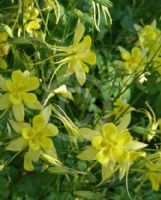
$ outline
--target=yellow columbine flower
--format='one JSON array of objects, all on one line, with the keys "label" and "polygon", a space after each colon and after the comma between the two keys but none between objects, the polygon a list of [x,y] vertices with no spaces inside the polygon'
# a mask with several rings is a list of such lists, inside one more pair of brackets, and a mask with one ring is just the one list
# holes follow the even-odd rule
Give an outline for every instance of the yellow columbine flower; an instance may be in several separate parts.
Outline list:
[{"label": "yellow columbine flower", "polygon": [[103,180],[104,180],[110,177],[114,172],[116,168],[116,166],[118,166],[120,170],[120,179],[123,177],[128,170],[130,166],[135,159],[140,156],[145,156],[145,152],[137,152],[136,150],[140,149],[146,146],[146,144],[132,140],[132,138],[131,134],[127,130],[119,131],[115,125],[111,123],[106,123],[102,128],[102,134],[98,136],[94,136],[92,140],[91,139],[92,146],[87,149],[79,155],[78,154],[78,158],[85,160],[96,160],[100,163],[102,164],[102,174]]},{"label": "yellow columbine flower", "polygon": [[58,133],[58,130],[56,126],[52,124],[51,123],[47,124],[42,114],[38,114],[40,115],[36,115],[33,119],[32,125],[31,127],[27,127],[22,129],[22,137],[26,140],[28,141],[28,146],[34,151],[38,150],[42,148],[47,149],[51,149],[53,148],[53,144],[52,139],[48,138],[54,136]]},{"label": "yellow columbine flower", "polygon": [[[21,137],[11,141],[7,147],[7,150],[14,151],[20,151],[28,147],[28,150],[26,154],[25,152],[24,163],[24,167],[27,171],[31,171],[35,169],[32,162],[37,161],[41,155],[45,156],[46,159],[47,157],[51,160],[51,155],[53,155],[56,160],[56,153],[55,148],[53,142],[51,138],[52,137],[58,134],[58,130],[56,126],[52,123],[48,123],[49,118],[51,113],[50,112],[48,108],[48,107],[43,110],[41,114],[35,116],[32,121],[32,125],[26,123],[20,124],[21,128],[19,131],[21,135]],[[16,126],[16,122],[12,122],[11,124],[14,129],[17,130],[18,123]]]},{"label": "yellow columbine flower", "polygon": [[141,29],[139,35],[140,42],[143,47],[146,48],[153,48],[153,44],[154,46],[159,40],[160,42],[161,36],[161,31],[157,28],[156,27],[156,21],[152,21],[154,22],[150,25],[143,26],[145,27]]},{"label": "yellow columbine flower", "polygon": [[121,47],[119,47],[120,53],[121,51],[121,56],[124,61],[115,61],[116,64],[120,67],[124,68],[127,73],[132,74],[136,72],[139,72],[143,70],[144,68],[145,59],[145,55],[143,53],[140,48],[136,47],[133,47],[131,53],[130,53],[125,49]]},{"label": "yellow columbine flower", "polygon": [[149,160],[147,161],[146,166],[148,169],[148,171],[146,175],[147,179],[149,179],[152,185],[152,189],[155,191],[159,191],[159,188],[161,184],[161,160],[159,159],[158,161],[154,163]]},{"label": "yellow columbine flower", "polygon": [[1,96],[0,97],[0,110],[2,110],[9,109],[11,106],[15,119],[18,121],[24,121],[24,105],[25,105],[33,109],[41,109],[41,105],[36,96],[33,92],[32,94],[31,91],[36,90],[39,86],[39,81],[37,77],[30,77],[30,73],[27,71],[23,72],[23,73],[19,70],[17,70],[12,72],[11,80],[5,80],[1,75],[0,80],[0,87],[5,93]]},{"label": "yellow columbine flower", "polygon": [[90,50],[91,44],[91,37],[88,35],[84,37],[82,42],[80,42],[83,36],[85,29],[84,25],[80,23],[78,23],[78,25],[75,31],[73,45],[72,45],[68,47],[59,47],[58,50],[66,52],[67,55],[66,58],[65,58],[58,62],[59,64],[60,62],[60,66],[67,64],[68,64],[67,71],[70,74],[74,72],[76,75],[76,77],[80,85],[82,85],[84,84],[86,80],[86,76],[85,72],[88,73],[89,69],[87,65],[84,63],[87,63],[93,65],[96,63],[96,57],[94,53]]}]

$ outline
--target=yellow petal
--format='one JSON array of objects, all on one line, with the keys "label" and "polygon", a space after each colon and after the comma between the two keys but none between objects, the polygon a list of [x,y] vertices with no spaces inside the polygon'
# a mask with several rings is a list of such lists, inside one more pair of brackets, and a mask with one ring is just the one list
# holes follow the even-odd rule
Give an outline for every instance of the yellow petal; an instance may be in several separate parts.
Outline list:
[{"label": "yellow petal", "polygon": [[161,182],[161,178],[159,174],[157,173],[148,173],[147,177],[149,178],[152,185],[153,192],[154,191],[159,191],[159,185]]},{"label": "yellow petal", "polygon": [[117,162],[120,163],[124,163],[128,158],[128,152],[120,148],[121,149],[116,148],[118,149],[113,149],[112,152],[112,154]]},{"label": "yellow petal", "polygon": [[36,30],[40,29],[41,26],[40,25],[38,21],[34,20],[32,21],[30,21],[26,26],[26,31],[29,33],[33,32],[32,31],[32,30]]},{"label": "yellow petal", "polygon": [[69,63],[67,68],[67,72],[69,75],[73,73],[74,71],[73,67],[73,63]]},{"label": "yellow petal", "polygon": [[0,68],[3,69],[7,69],[8,66],[6,61],[4,59],[0,58]]},{"label": "yellow petal", "polygon": [[81,159],[82,160],[95,160],[96,158],[97,151],[92,147],[89,147],[86,149],[77,156],[77,158]]},{"label": "yellow petal", "polygon": [[119,51],[120,49],[122,59],[126,61],[130,59],[130,53],[125,49],[121,47],[119,47]]},{"label": "yellow petal", "polygon": [[138,57],[142,56],[141,55],[141,51],[138,47],[134,47],[132,50],[132,56],[137,58]]},{"label": "yellow petal", "polygon": [[133,151],[135,152],[130,152],[129,155],[129,162],[135,161],[138,157],[145,157],[146,156],[146,152],[141,151],[137,152]]},{"label": "yellow petal", "polygon": [[85,83],[86,79],[86,76],[83,65],[82,64],[80,61],[75,61],[75,63],[73,63],[73,68],[76,75],[76,77],[78,81],[81,86]]},{"label": "yellow petal", "polygon": [[15,70],[17,71],[13,71],[11,77],[12,81],[17,82],[21,82],[23,78],[23,73],[19,70]]},{"label": "yellow petal", "polygon": [[21,122],[17,122],[13,120],[9,120],[10,123],[15,132],[20,133],[22,132],[22,128],[23,129],[31,126],[30,125],[29,123]]},{"label": "yellow petal", "polygon": [[127,148],[129,148],[129,150],[136,150],[144,148],[148,146],[147,144],[140,142],[136,141],[132,140],[134,141],[131,141]]},{"label": "yellow petal", "polygon": [[74,43],[72,44],[78,44],[83,36],[85,29],[84,24],[83,24],[79,22],[75,31],[74,38]]},{"label": "yellow petal", "polygon": [[30,148],[34,151],[36,151],[40,149],[40,142],[38,138],[34,137],[34,138],[29,140],[29,144],[28,142]]},{"label": "yellow petal", "polygon": [[10,142],[9,143],[6,148],[6,150],[13,151],[20,151],[24,149],[27,145],[27,142],[24,138],[20,137],[16,139],[15,139]]},{"label": "yellow petal", "polygon": [[51,104],[47,106],[42,110],[41,114],[43,115],[43,116],[45,120],[46,125],[49,121],[52,111],[53,106]]},{"label": "yellow petal", "polygon": [[102,144],[103,140],[104,140],[102,136],[94,136],[92,140],[92,146],[96,148],[97,149],[98,149],[102,148]]},{"label": "yellow petal", "polygon": [[101,163],[101,164],[105,164],[106,163],[107,165],[110,159],[110,152],[109,152],[105,150],[102,150],[98,152],[96,156],[97,161]]},{"label": "yellow petal", "polygon": [[23,137],[27,140],[31,139],[35,137],[36,133],[33,128],[29,127],[25,127],[21,129],[23,130],[21,132]]},{"label": "yellow petal", "polygon": [[37,110],[41,110],[42,109],[42,105],[41,104],[38,100],[32,103],[27,103],[27,105],[26,106],[32,109]]},{"label": "yellow petal", "polygon": [[9,99],[10,101],[13,105],[17,105],[21,104],[21,98],[19,97],[14,96],[12,93],[9,95]]},{"label": "yellow petal", "polygon": [[40,140],[40,144],[42,148],[48,149],[52,149],[54,145],[53,146],[53,142],[52,139],[51,139],[47,137],[41,137]]},{"label": "yellow petal", "polygon": [[82,62],[84,69],[85,72],[88,73],[89,73],[89,68],[86,64]]},{"label": "yellow petal", "polygon": [[37,98],[35,94],[31,93],[24,93],[22,96],[22,98],[25,104],[31,104],[37,101]]},{"label": "yellow petal", "polygon": [[26,87],[25,90],[27,92],[34,90],[36,90],[39,86],[39,79],[36,77],[28,77],[30,78],[26,78],[25,80],[26,84],[25,82]]},{"label": "yellow petal", "polygon": [[112,163],[112,166],[111,163],[111,162],[106,163],[108,164],[102,164],[102,180],[104,181],[110,178],[111,176],[114,172],[115,168],[114,169],[115,163]]},{"label": "yellow petal", "polygon": [[34,151],[33,149],[29,148],[28,153],[31,160],[35,162],[39,160],[40,152],[40,150],[38,150]]},{"label": "yellow petal", "polygon": [[[83,61],[87,63],[92,65],[96,64],[96,57],[95,53],[89,50],[90,51],[85,52],[86,54],[82,59]],[[81,58],[81,55],[80,56]]]},{"label": "yellow petal", "polygon": [[6,82],[6,81],[0,74],[0,87],[3,91],[7,91]]},{"label": "yellow petal", "polygon": [[24,169],[27,171],[33,171],[34,170],[34,166],[30,157],[29,153],[27,153],[29,152],[25,153],[24,160]]},{"label": "yellow petal", "polygon": [[40,115],[36,115],[33,119],[33,126],[37,131],[41,130],[44,126],[45,124],[45,120],[42,114],[38,114]]},{"label": "yellow petal", "polygon": [[117,134],[117,130],[116,126],[112,123],[107,123],[103,125],[102,130],[104,137],[108,139],[112,138]]},{"label": "yellow petal", "polygon": [[9,94],[7,93],[3,94],[5,95],[0,96],[0,110],[4,110],[9,108],[11,105],[11,104],[9,100]]},{"label": "yellow petal", "polygon": [[54,136],[58,134],[58,130],[56,126],[53,124],[50,123],[48,124],[43,128],[41,132],[44,134],[42,135],[49,136]]},{"label": "yellow petal", "polygon": [[118,133],[116,137],[116,141],[118,142],[118,145],[123,146],[131,142],[132,141],[132,137],[128,131],[123,131],[119,133]]},{"label": "yellow petal", "polygon": [[88,35],[84,37],[83,41],[79,44],[79,49],[80,47],[83,51],[84,48],[84,50],[89,49],[90,49],[91,45],[91,37]]},{"label": "yellow petal", "polygon": [[92,140],[94,136],[96,136],[100,135],[100,132],[98,131],[87,128],[80,128],[79,131],[79,136],[88,140]]},{"label": "yellow petal", "polygon": [[24,105],[21,103],[17,105],[12,105],[12,109],[14,116],[16,120],[16,121],[21,122],[25,121],[24,120]]}]

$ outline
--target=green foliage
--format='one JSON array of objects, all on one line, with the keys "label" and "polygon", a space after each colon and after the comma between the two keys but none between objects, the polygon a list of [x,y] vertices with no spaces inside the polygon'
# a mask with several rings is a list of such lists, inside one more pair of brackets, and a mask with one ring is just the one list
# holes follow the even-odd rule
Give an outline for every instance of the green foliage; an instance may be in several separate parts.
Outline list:
[{"label": "green foliage", "polygon": [[[122,200],[131,199],[135,200],[152,199],[161,199],[160,189],[157,187],[161,184],[160,161],[161,125],[160,121],[161,115],[161,82],[160,73],[161,53],[160,49],[161,45],[160,34],[149,48],[144,40],[144,28],[148,25],[155,29],[149,33],[149,39],[155,31],[161,30],[160,18],[161,14],[161,0],[140,0],[93,0],[87,1],[67,0],[0,0],[0,121],[0,200],[84,200],[88,199],[99,200]],[[119,134],[123,130],[125,142],[121,143],[124,138],[116,138],[101,136],[106,132],[100,129],[108,124],[105,123],[111,123],[117,126]],[[98,156],[93,158],[93,154],[85,155],[91,159],[78,159],[82,153],[92,146],[99,152],[107,149],[113,153],[106,152],[104,159]],[[105,174],[102,168],[106,159],[111,161],[111,166],[106,166]],[[126,68],[137,63],[138,65],[129,73]],[[136,47],[140,49],[142,56],[132,52]],[[32,79],[37,79],[40,83],[29,84]],[[13,73],[21,74],[14,81]],[[21,101],[21,107],[15,107],[17,101]],[[110,149],[112,145],[117,148],[117,152]],[[141,150],[143,143],[149,146]],[[133,147],[128,141],[136,142]],[[102,143],[95,143],[101,137]],[[3,100],[5,94],[11,94],[7,97]],[[36,115],[39,119],[34,123]],[[28,73],[27,83],[25,73]],[[123,162],[126,156],[128,162]],[[109,134],[113,134],[111,128]],[[42,140],[42,132],[45,135]],[[137,154],[131,156],[131,152]],[[27,95],[33,93],[32,97]],[[119,174],[125,177],[120,178]],[[152,179],[157,175],[156,180]],[[128,128],[128,133],[124,130]]]}]

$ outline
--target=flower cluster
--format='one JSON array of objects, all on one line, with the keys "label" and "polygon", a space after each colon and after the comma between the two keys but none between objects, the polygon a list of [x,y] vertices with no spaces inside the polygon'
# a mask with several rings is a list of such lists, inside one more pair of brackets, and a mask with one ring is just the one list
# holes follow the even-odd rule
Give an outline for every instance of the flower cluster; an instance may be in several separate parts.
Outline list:
[{"label": "flower cluster", "polygon": [[134,25],[134,27],[138,33],[139,38],[135,45],[132,49],[130,54],[126,49],[122,48],[124,47],[119,47],[119,48],[123,61],[119,60],[114,60],[114,64],[120,68],[124,69],[126,73],[130,74],[139,73],[139,71],[142,75],[142,73],[150,70],[151,69],[158,71],[159,75],[161,72],[160,64],[161,62],[160,56],[161,54],[160,46],[161,40],[161,32],[156,26],[156,21],[154,20],[151,25],[146,25],[142,27],[138,25]]}]

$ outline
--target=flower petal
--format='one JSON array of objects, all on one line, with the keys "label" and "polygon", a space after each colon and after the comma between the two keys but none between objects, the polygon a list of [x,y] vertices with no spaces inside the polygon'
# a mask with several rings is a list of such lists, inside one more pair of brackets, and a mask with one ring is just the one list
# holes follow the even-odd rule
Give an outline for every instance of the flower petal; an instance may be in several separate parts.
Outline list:
[{"label": "flower petal", "polygon": [[15,132],[16,130],[17,133],[21,133],[23,128],[31,127],[30,126],[30,124],[29,123],[21,122],[17,122],[13,120],[9,120],[9,121],[11,125]]},{"label": "flower petal", "polygon": [[47,124],[50,118],[52,110],[52,105],[49,105],[43,109],[41,113],[43,116],[45,120],[46,125]]},{"label": "flower petal", "polygon": [[97,161],[101,163],[102,164],[106,164],[104,163],[108,164],[109,161],[111,156],[109,151],[105,150],[102,150],[98,152],[96,156]]},{"label": "flower petal", "polygon": [[6,81],[0,74],[0,87],[3,91],[7,91],[6,82]]},{"label": "flower petal", "polygon": [[38,150],[34,151],[33,149],[29,148],[28,153],[30,157],[31,160],[36,162],[37,161],[39,160],[40,152],[40,150]]},{"label": "flower petal", "polygon": [[36,137],[30,140],[29,141],[29,147],[34,151],[36,151],[40,149],[40,142]]},{"label": "flower petal", "polygon": [[97,150],[92,147],[88,147],[88,148],[81,152],[77,157],[78,159],[83,160],[95,160],[96,158]]},{"label": "flower petal", "polygon": [[102,147],[103,137],[101,136],[94,136],[92,139],[92,146],[96,148],[97,149],[101,149]]},{"label": "flower petal", "polygon": [[113,138],[117,133],[117,127],[112,123],[107,123],[103,125],[102,130],[104,137],[107,139]]},{"label": "flower petal", "polygon": [[[93,65],[96,63],[96,57],[95,53],[89,50],[90,51],[84,52],[86,53],[84,57],[82,57],[82,60],[87,63]],[[81,55],[80,56],[81,58]]]},{"label": "flower petal", "polygon": [[24,160],[24,169],[27,171],[33,171],[34,170],[34,166],[30,157],[30,155],[27,151],[27,153],[25,153]]},{"label": "flower petal", "polygon": [[45,120],[42,114],[38,114],[40,115],[36,115],[33,119],[33,126],[37,131],[41,130],[44,126],[45,124]]},{"label": "flower petal", "polygon": [[130,59],[130,53],[125,49],[121,47],[119,47],[119,51],[120,49],[122,59],[126,61]]},{"label": "flower petal", "polygon": [[7,145],[6,150],[13,151],[20,151],[24,149],[25,147],[26,145],[27,147],[27,142],[24,138],[20,137],[16,139],[15,139],[10,142],[9,141],[9,145]]},{"label": "flower petal", "polygon": [[24,120],[24,105],[21,103],[17,105],[12,105],[12,109],[14,116],[16,120],[16,121],[21,122],[25,121]]},{"label": "flower petal", "polygon": [[39,79],[36,77],[29,77],[25,79],[25,83],[26,81],[25,85],[26,85],[25,91],[28,92],[34,90],[35,90],[39,87],[40,83],[39,85]]},{"label": "flower petal", "polygon": [[58,134],[58,130],[56,126],[53,124],[50,123],[48,124],[40,131],[44,134],[42,135],[49,136],[54,136]]},{"label": "flower petal", "polygon": [[20,97],[16,97],[12,94],[9,94],[9,98],[10,102],[14,105],[17,105],[21,103],[21,98]]},{"label": "flower petal", "polygon": [[128,131],[123,131],[119,133],[118,133],[116,137],[116,141],[118,142],[118,145],[122,146],[126,145],[132,141],[132,137]]},{"label": "flower petal", "polygon": [[52,139],[51,139],[47,137],[41,137],[40,140],[40,144],[42,148],[48,149],[52,149],[54,145]]},{"label": "flower petal", "polygon": [[136,141],[132,140],[134,141],[131,141],[127,148],[130,150],[136,150],[144,148],[148,145],[147,144],[140,142]]},{"label": "flower petal", "polygon": [[7,69],[8,66],[6,61],[4,59],[0,58],[0,68],[3,69]]},{"label": "flower petal", "polygon": [[31,93],[24,93],[22,96],[22,98],[25,104],[31,104],[37,101],[37,98],[35,94]]},{"label": "flower petal", "polygon": [[73,64],[73,68],[76,75],[76,77],[78,81],[81,86],[85,83],[86,79],[86,75],[84,69],[84,68],[81,62],[77,60],[77,62],[76,60]]},{"label": "flower petal", "polygon": [[17,81],[17,83],[22,81],[23,77],[23,73],[19,70],[15,70],[17,71],[13,71],[11,77],[12,81],[16,83]]},{"label": "flower petal", "polygon": [[128,152],[123,149],[119,148],[121,149],[116,148],[118,149],[112,149],[112,154],[115,159],[118,163],[124,163],[128,158]]},{"label": "flower petal", "polygon": [[11,105],[11,104],[9,100],[9,94],[7,93],[3,94],[5,95],[0,96],[0,110],[4,110],[9,108]]},{"label": "flower petal", "polygon": [[75,28],[74,40],[73,44],[78,44],[83,36],[85,29],[84,24],[83,24],[79,22],[76,29]]},{"label": "flower petal", "polygon": [[37,110],[41,110],[42,109],[42,105],[41,104],[38,100],[33,103],[27,103],[27,105],[26,106],[32,109]]}]

